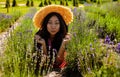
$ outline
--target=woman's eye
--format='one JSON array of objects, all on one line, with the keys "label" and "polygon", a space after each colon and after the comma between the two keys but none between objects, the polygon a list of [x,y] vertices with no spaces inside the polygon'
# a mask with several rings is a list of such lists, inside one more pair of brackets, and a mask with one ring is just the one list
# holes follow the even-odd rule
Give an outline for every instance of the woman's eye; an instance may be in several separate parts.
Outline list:
[{"label": "woman's eye", "polygon": [[60,23],[55,23],[57,25]]},{"label": "woman's eye", "polygon": [[48,24],[52,24],[52,22],[48,22]]}]

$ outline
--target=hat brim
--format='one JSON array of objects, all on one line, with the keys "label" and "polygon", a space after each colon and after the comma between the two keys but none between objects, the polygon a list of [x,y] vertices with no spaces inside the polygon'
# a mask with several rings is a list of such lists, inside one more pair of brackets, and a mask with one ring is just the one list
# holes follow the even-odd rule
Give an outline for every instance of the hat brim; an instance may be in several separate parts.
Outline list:
[{"label": "hat brim", "polygon": [[34,16],[33,19],[34,26],[38,27],[36,28],[41,28],[42,22],[43,20],[49,13],[54,12],[55,12],[59,14],[63,17],[64,20],[67,25],[71,23],[73,19],[73,15],[70,9],[67,7],[60,5],[49,5],[44,7],[43,7],[38,11],[37,12]]}]

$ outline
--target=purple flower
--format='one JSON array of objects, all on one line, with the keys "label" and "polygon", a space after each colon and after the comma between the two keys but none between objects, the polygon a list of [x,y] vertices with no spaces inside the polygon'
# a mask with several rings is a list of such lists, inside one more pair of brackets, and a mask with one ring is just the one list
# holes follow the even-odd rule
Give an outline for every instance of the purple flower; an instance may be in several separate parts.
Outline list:
[{"label": "purple flower", "polygon": [[84,6],[92,6],[92,4],[86,2],[85,1]]},{"label": "purple flower", "polygon": [[77,10],[76,6],[73,10],[73,13],[76,17],[77,15]]},{"label": "purple flower", "polygon": [[90,47],[92,47],[92,43],[90,43]]},{"label": "purple flower", "polygon": [[114,42],[112,41],[108,43],[111,45],[114,45]]},{"label": "purple flower", "polygon": [[105,39],[105,43],[108,44],[110,43],[110,39],[108,35],[107,35]]},{"label": "purple flower", "polygon": [[54,57],[55,56],[57,56],[57,50],[53,48]]},{"label": "purple flower", "polygon": [[11,19],[13,17],[11,15],[7,15],[3,13],[0,13],[0,21],[2,21],[4,19]]},{"label": "purple flower", "polygon": [[77,12],[77,8],[75,6],[74,11],[75,14]]},{"label": "purple flower", "polygon": [[72,34],[74,35],[72,36],[77,37],[77,34],[75,33]]},{"label": "purple flower", "polygon": [[37,8],[30,8],[29,12],[25,14],[27,15],[24,16],[24,18],[28,18],[32,19],[37,10],[35,9]]},{"label": "purple flower", "polygon": [[120,43],[118,43],[116,49],[116,51],[120,53]]}]

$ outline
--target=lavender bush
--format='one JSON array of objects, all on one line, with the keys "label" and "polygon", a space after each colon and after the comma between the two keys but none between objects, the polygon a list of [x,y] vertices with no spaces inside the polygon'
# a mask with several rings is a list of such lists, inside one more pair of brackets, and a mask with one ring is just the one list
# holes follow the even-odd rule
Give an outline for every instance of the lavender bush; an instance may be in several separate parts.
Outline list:
[{"label": "lavender bush", "polygon": [[6,30],[6,28],[10,27],[12,22],[14,22],[12,20],[12,16],[11,15],[7,15],[2,13],[0,13],[0,32],[2,32]]},{"label": "lavender bush", "polygon": [[116,48],[116,52],[120,53],[120,43],[118,43]]},{"label": "lavender bush", "polygon": [[14,11],[16,12],[12,13],[9,15],[1,13],[0,14],[0,32],[2,32],[6,30],[13,25],[14,22],[22,15],[20,11]]},{"label": "lavender bush", "polygon": [[[32,19],[28,18],[28,15],[27,17],[25,16],[22,21],[20,26],[18,26],[12,33],[11,31],[11,35],[8,39],[7,46],[6,45],[5,55],[7,56],[4,56],[5,61],[4,59],[3,63],[4,71],[4,75],[2,76],[7,77],[9,76],[10,77],[16,76],[14,77],[25,77],[27,76],[34,77],[33,70],[31,68],[32,64],[33,65],[31,61],[32,59],[32,54],[31,56],[33,45],[34,30],[33,32],[34,27],[31,22],[32,22]],[[34,11],[31,15],[33,14],[33,16],[35,12]],[[28,13],[29,15],[29,12]]]},{"label": "lavender bush", "polygon": [[[97,14],[94,16],[98,16],[92,20],[94,20],[95,19],[96,23],[89,26],[87,25],[91,22],[87,21],[90,20],[90,16],[88,16],[92,14],[88,13],[87,14],[86,21],[80,22],[79,23],[77,17],[79,17],[80,16],[76,16],[76,19],[75,17],[72,25],[71,23],[72,28],[70,28],[70,32],[74,35],[73,36],[72,40],[68,46],[67,52],[68,50],[69,55],[67,56],[68,66],[66,70],[76,71],[76,70],[84,76],[87,77],[105,76],[110,77],[118,77],[120,74],[120,69],[119,65],[120,63],[119,59],[120,59],[119,55],[115,52],[114,51],[111,47],[109,47],[111,42],[111,38],[107,36],[105,39],[105,43],[109,44],[104,47],[102,46],[101,46],[100,42],[97,40],[99,40],[97,36],[98,35],[96,31],[97,31],[98,27],[100,24],[104,24],[104,22],[105,21],[101,19],[103,22],[99,23],[96,20],[98,20],[97,17],[98,17],[101,15]],[[105,33],[104,37],[106,35]],[[79,10],[78,12],[80,12]],[[113,45],[112,43],[111,45]],[[69,74],[68,76],[70,76]],[[116,70],[113,70],[114,69]]]}]

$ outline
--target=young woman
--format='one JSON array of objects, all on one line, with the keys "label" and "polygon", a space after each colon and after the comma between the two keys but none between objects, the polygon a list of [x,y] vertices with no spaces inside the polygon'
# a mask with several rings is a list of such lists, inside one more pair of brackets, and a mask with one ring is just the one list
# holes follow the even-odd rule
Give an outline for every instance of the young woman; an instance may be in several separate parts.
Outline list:
[{"label": "young woman", "polygon": [[44,64],[46,66],[44,66],[40,69],[45,69],[46,67],[48,71],[49,67],[53,69],[51,70],[58,71],[59,71],[65,67],[66,65],[65,57],[66,53],[66,46],[70,39],[70,34],[68,34],[68,26],[71,21],[72,21],[73,17],[72,13],[69,8],[63,6],[57,5],[48,5],[50,6],[46,6],[39,10],[35,15],[33,19],[34,25],[39,28],[39,30],[35,35],[35,49],[37,52],[37,57],[36,72],[38,72],[40,67],[40,63]]}]

